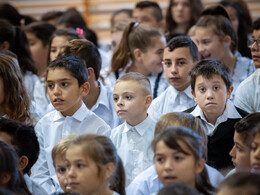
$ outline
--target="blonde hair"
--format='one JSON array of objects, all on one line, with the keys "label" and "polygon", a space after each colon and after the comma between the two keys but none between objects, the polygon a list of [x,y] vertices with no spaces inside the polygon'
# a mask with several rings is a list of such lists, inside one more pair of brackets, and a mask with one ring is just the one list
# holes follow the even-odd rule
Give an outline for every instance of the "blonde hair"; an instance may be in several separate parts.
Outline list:
[{"label": "blonde hair", "polygon": [[178,112],[174,112],[163,115],[161,118],[160,117],[156,124],[154,133],[155,137],[162,132],[165,131],[166,128],[170,126],[184,126],[191,129],[200,136],[201,136],[202,140],[203,152],[203,156],[206,160],[207,156],[207,136],[203,127],[201,120],[188,113]]},{"label": "blonde hair", "polygon": [[145,95],[150,95],[152,94],[151,89],[151,85],[149,79],[145,76],[137,72],[131,72],[127,73],[118,79],[117,78],[116,84],[122,81],[134,81],[138,83]]},{"label": "blonde hair", "polygon": [[69,135],[64,137],[60,139],[58,143],[57,142],[52,151],[52,154],[53,164],[56,169],[55,165],[55,161],[58,156],[62,158],[65,157],[65,154],[70,145],[70,144],[72,141],[76,136],[76,134],[71,134],[73,135]]}]

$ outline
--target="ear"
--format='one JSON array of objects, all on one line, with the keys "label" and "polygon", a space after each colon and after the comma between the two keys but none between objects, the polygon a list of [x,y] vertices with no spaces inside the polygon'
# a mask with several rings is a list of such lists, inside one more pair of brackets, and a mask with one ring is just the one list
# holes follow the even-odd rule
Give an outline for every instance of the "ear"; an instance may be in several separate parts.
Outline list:
[{"label": "ear", "polygon": [[81,95],[82,97],[86,96],[89,92],[90,88],[89,82],[86,82],[84,83],[80,86],[81,90]]},{"label": "ear", "polygon": [[0,44],[0,49],[4,49],[9,50],[10,48],[10,43],[8,41],[4,41],[4,42]]},{"label": "ear", "polygon": [[230,99],[233,89],[233,86],[230,86],[228,90],[227,88],[227,99]]},{"label": "ear", "polygon": [[195,91],[191,90],[191,94],[193,95],[195,102],[196,100],[197,102],[196,97]]},{"label": "ear", "polygon": [[18,162],[19,160],[18,164],[19,162],[19,170],[23,172],[23,171],[27,166],[29,162],[29,160],[27,156],[22,155],[19,159]]},{"label": "ear", "polygon": [[87,68],[88,70],[88,79],[91,80],[96,80],[95,75],[94,69],[91,67]]},{"label": "ear", "polygon": [[200,159],[200,160],[196,162],[195,173],[198,174],[202,172],[204,168],[205,164],[205,160],[204,159]]},{"label": "ear", "polygon": [[10,180],[11,178],[11,174],[9,173],[2,173],[1,175],[0,182],[2,186],[6,186]]},{"label": "ear", "polygon": [[146,98],[145,103],[147,109],[151,104],[152,102],[152,96],[151,95],[147,95]]},{"label": "ear", "polygon": [[228,48],[231,44],[231,37],[228,35],[227,34],[224,38],[224,44],[228,46]]},{"label": "ear", "polygon": [[142,56],[142,52],[143,53],[140,49],[136,48],[138,49],[135,49],[133,53],[134,57],[135,62],[136,61],[140,61]]},{"label": "ear", "polygon": [[115,167],[113,163],[111,161],[109,164],[108,162],[105,166],[105,170],[104,168],[105,172],[105,179],[108,179],[112,176],[115,169]]}]

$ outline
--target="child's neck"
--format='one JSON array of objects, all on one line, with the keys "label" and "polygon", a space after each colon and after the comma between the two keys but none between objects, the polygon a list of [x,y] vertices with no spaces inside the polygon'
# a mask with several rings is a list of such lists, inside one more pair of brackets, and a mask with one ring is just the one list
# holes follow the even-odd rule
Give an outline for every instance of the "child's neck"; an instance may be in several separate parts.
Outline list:
[{"label": "child's neck", "polygon": [[232,75],[233,75],[235,67],[236,67],[237,58],[236,57],[231,51],[228,51],[226,55],[224,56],[222,60],[221,60],[223,64],[224,64],[229,68]]},{"label": "child's neck", "polygon": [[143,74],[145,76],[149,76],[152,74],[150,73],[143,68],[143,64],[142,63],[134,62],[133,62],[130,67],[125,71],[128,72],[137,72]]},{"label": "child's neck", "polygon": [[89,109],[90,109],[95,105],[100,94],[100,88],[98,84],[98,80],[97,82],[96,80],[92,82],[90,81],[89,80],[90,86],[90,90],[88,94],[89,95],[87,95],[83,97],[83,101],[87,107]]},{"label": "child's neck", "polygon": [[148,114],[146,112],[141,116],[136,116],[134,119],[130,120],[126,120],[127,123],[132,126],[135,126],[139,124],[145,120],[147,118]]},{"label": "child's neck", "polygon": [[208,123],[209,123],[215,126],[216,122],[218,118],[219,117],[224,113],[225,109],[224,109],[222,113],[217,116],[214,114],[210,115],[212,114],[208,114],[203,112],[203,114]]},{"label": "child's neck", "polygon": [[113,193],[113,191],[111,191],[107,184],[105,186],[101,184],[99,187],[98,191],[94,192],[91,194],[88,195],[112,195]]}]

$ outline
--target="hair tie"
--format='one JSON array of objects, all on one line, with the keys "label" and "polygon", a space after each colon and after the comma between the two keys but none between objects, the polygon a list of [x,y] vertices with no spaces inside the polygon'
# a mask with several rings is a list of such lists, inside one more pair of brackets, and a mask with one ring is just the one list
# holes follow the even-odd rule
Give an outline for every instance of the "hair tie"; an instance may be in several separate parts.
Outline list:
[{"label": "hair tie", "polygon": [[86,38],[84,37],[84,33],[83,29],[79,28],[76,28],[76,32],[83,38]]}]

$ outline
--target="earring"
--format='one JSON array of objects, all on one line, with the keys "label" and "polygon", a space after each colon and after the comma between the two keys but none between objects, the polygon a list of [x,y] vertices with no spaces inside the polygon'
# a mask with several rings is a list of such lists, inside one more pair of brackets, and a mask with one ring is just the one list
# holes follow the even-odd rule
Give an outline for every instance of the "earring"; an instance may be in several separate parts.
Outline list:
[{"label": "earring", "polygon": [[225,50],[227,47],[227,45],[224,45]]}]

